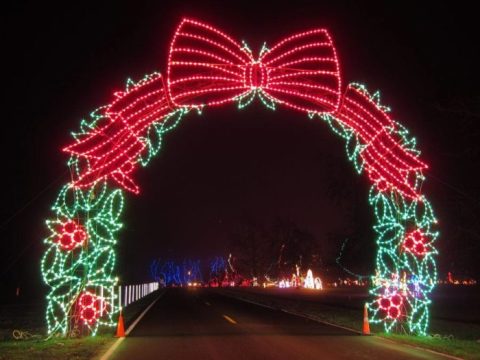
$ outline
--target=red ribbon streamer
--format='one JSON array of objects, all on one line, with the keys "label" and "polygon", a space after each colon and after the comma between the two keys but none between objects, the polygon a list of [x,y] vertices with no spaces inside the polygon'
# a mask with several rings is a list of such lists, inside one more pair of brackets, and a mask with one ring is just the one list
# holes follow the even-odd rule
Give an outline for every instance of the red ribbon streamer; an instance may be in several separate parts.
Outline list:
[{"label": "red ribbon streamer", "polygon": [[78,157],[80,168],[72,184],[77,187],[88,187],[103,179],[113,180],[127,190],[138,193],[139,188],[132,179],[132,173],[138,166],[138,158],[145,150],[146,145],[142,139],[151,124],[161,120],[174,109],[220,105],[237,101],[258,91],[271,102],[306,113],[330,114],[355,133],[362,147],[360,155],[370,179],[375,183],[380,191],[394,190],[411,199],[421,199],[416,181],[417,172],[428,167],[415,154],[403,147],[399,136],[393,131],[397,126],[382,108],[370,99],[369,95],[354,86],[348,86],[342,96],[339,63],[331,37],[325,29],[314,29],[287,37],[269,49],[264,48],[256,58],[248,48],[214,27],[191,19],[183,19],[175,33],[170,47],[166,84],[160,75],[138,84],[126,92],[117,93],[114,101],[103,109],[104,122],[63,150]]}]

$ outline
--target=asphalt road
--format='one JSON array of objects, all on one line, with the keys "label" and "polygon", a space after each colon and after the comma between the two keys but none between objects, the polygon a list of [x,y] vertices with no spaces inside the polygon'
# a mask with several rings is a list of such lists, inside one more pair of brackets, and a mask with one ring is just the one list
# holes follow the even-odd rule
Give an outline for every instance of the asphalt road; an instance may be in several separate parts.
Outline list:
[{"label": "asphalt road", "polygon": [[115,351],[111,359],[117,360],[126,359],[217,359],[221,360],[254,359],[290,360],[327,359],[380,359],[384,360],[407,359],[447,359],[442,356],[404,346],[379,338],[359,335],[345,330],[223,296],[207,289],[168,289],[142,319]]}]

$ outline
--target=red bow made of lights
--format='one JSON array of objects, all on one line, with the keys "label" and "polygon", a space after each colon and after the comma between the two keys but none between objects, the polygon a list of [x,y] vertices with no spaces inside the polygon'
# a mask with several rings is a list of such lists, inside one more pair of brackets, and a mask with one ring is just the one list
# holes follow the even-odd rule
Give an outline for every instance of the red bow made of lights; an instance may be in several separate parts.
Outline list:
[{"label": "red bow made of lights", "polygon": [[64,149],[84,161],[72,182],[75,187],[88,187],[102,179],[111,179],[126,189],[137,193],[139,189],[132,179],[132,174],[138,165],[138,160],[146,148],[144,139],[148,127],[176,109],[219,105],[233,102],[248,103],[257,95],[268,105],[278,104],[309,114],[330,114],[353,132],[362,146],[360,154],[367,172],[380,191],[394,190],[411,199],[420,199],[418,186],[413,179],[415,174],[428,166],[418,159],[418,155],[404,148],[392,131],[397,125],[383,109],[358,87],[349,85],[343,93],[338,58],[331,38],[325,29],[315,29],[293,35],[282,40],[271,48],[263,47],[258,56],[254,57],[250,49],[214,27],[191,19],[183,19],[177,29],[170,46],[166,83],[160,75],[138,83],[124,92],[118,92],[114,101],[102,109],[102,117],[108,121],[97,124],[93,130],[76,138],[76,142]]}]

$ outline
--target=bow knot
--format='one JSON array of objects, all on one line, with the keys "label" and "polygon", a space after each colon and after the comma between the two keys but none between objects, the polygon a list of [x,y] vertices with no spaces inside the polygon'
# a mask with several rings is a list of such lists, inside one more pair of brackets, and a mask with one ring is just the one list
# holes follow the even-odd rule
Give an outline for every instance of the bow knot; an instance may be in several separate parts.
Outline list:
[{"label": "bow knot", "polygon": [[280,41],[270,48],[263,46],[257,59],[253,55],[251,50],[245,42],[241,43],[216,28],[191,19],[183,19],[175,34],[171,45],[168,66],[168,87],[169,97],[175,106],[193,107],[218,105],[239,101],[249,103],[256,93],[270,105],[275,103],[308,113],[333,113],[339,108],[341,95],[341,86],[339,66],[332,40],[325,29],[317,29],[295,34]]},{"label": "bow knot", "polygon": [[245,85],[253,90],[259,88],[261,89],[266,87],[268,83],[267,70],[265,66],[260,60],[250,62],[247,66],[246,64],[244,77],[245,81]]}]

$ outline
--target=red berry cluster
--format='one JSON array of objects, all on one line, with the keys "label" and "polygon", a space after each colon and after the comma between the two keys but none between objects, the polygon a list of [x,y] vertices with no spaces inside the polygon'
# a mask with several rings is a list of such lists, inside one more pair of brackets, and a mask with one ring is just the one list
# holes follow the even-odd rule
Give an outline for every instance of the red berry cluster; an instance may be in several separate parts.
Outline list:
[{"label": "red berry cluster", "polygon": [[427,245],[427,238],[421,230],[417,229],[409,233],[405,238],[403,244],[405,251],[412,253],[418,256],[424,256],[428,252]]},{"label": "red berry cluster", "polygon": [[59,226],[59,232],[56,238],[56,241],[60,246],[63,250],[69,251],[74,249],[83,245],[87,238],[87,234],[83,226],[79,224],[72,220],[68,220]]},{"label": "red berry cluster", "polygon": [[84,291],[80,296],[78,300],[79,310],[79,314],[80,318],[85,324],[92,325],[100,318],[102,312],[106,311],[107,303],[100,297],[88,291]]},{"label": "red berry cluster", "polygon": [[386,296],[382,296],[378,301],[380,309],[385,313],[385,317],[389,318],[396,319],[401,315],[401,307],[403,303],[403,297],[397,293]]}]

